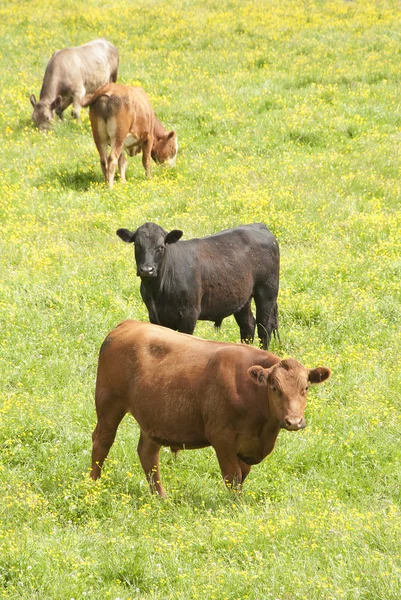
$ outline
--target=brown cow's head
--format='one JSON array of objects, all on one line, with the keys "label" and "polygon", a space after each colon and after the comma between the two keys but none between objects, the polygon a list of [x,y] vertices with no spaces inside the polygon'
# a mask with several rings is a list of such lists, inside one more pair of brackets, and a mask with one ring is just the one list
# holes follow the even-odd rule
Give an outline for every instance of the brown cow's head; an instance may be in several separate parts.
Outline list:
[{"label": "brown cow's head", "polygon": [[50,122],[53,118],[55,110],[61,106],[62,99],[59,95],[53,102],[49,102],[46,100],[40,100],[37,103],[34,93],[30,97],[30,101],[34,109],[32,114],[32,118],[40,130],[45,130],[49,128]]},{"label": "brown cow's head", "polygon": [[176,133],[174,131],[170,131],[169,133],[159,138],[155,138],[152,149],[151,154],[152,158],[156,163],[160,164],[167,163],[168,166],[175,166],[176,157],[178,150],[178,142]]},{"label": "brown cow's head", "polygon": [[290,358],[281,361],[267,369],[260,366],[253,366],[248,371],[248,375],[257,386],[267,386],[267,393],[270,407],[275,414],[282,428],[289,430],[298,430],[306,427],[304,413],[309,385],[321,383],[329,378],[331,373],[327,367],[318,367],[314,369],[308,369],[294,359]]},{"label": "brown cow's head", "polygon": [[137,267],[137,275],[144,279],[152,279],[158,277],[164,256],[166,244],[172,244],[178,241],[184,233],[180,230],[173,230],[168,233],[161,227],[154,223],[146,223],[133,232],[126,229],[118,229],[116,233],[123,241],[135,244],[135,256]]}]

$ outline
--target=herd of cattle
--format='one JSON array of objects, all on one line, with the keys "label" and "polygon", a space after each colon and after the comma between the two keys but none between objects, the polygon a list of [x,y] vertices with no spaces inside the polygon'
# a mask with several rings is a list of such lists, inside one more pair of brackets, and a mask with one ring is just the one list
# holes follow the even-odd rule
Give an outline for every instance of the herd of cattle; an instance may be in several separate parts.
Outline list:
[{"label": "herd of cattle", "polygon": [[[212,446],[216,453],[224,481],[230,486],[242,485],[253,464],[259,463],[273,450],[280,428],[295,431],[305,427],[304,413],[309,385],[321,383],[329,378],[330,370],[324,366],[309,370],[293,358],[283,359],[267,351],[272,334],[278,336],[279,247],[276,239],[264,224],[256,223],[225,230],[204,238],[181,241],[182,230],[166,231],[156,223],[146,223],[133,231],[118,228],[117,235],[125,242],[134,244],[137,274],[141,279],[140,293],[148,310],[150,323],[127,320],[116,327],[106,338],[100,350],[95,395],[97,422],[93,435],[91,478],[98,479],[120,423],[126,413],[132,413],[140,428],[138,455],[152,491],[165,496],[159,473],[159,453],[161,446],[168,446],[174,451]],[[82,106],[89,106],[92,131],[106,183],[112,188],[117,164],[121,179],[125,183],[126,160],[124,150],[131,156],[142,152],[142,160],[147,176],[151,176],[151,158],[158,163],[174,164],[178,148],[176,132],[166,131],[154,113],[147,95],[142,88],[117,84],[119,56],[116,48],[103,38],[78,46],[54,52],[47,66],[38,102],[32,93],[33,119],[40,129],[46,129],[55,113],[60,117],[69,105],[73,104],[73,116],[79,119]],[[217,329],[229,315],[234,315],[240,331],[241,344],[208,341],[191,336],[199,319],[213,321]],[[252,346],[257,325],[260,349]],[[256,307],[256,320],[251,309],[253,299]]]}]

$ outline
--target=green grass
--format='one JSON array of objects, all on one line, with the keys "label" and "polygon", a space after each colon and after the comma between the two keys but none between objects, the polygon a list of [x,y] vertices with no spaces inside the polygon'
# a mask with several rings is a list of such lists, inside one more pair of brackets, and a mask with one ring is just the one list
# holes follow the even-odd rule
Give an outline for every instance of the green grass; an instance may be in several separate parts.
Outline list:
[{"label": "green grass", "polygon": [[[228,0],[67,1],[59,5],[39,1],[3,0],[0,7],[0,62],[2,75],[0,200],[1,248],[0,330],[2,399],[0,412],[0,597],[18,599],[227,600],[398,600],[401,596],[400,342],[401,338],[400,82],[401,32],[397,0],[358,1]],[[310,392],[307,410],[308,429],[296,434],[281,432],[273,454],[253,469],[240,497],[225,490],[212,449],[179,453],[176,460],[167,450],[161,453],[162,477],[169,497],[164,502],[150,496],[136,453],[138,429],[133,419],[123,420],[100,481],[89,481],[91,434],[96,421],[93,398],[98,348],[109,330],[126,317],[148,320],[135,273],[133,251],[114,235],[118,227],[133,228],[148,220],[183,231],[186,239],[244,223],[263,221],[277,234],[282,256],[279,308],[281,344],[273,340],[271,350],[282,356],[293,356],[309,366],[328,365],[333,372],[330,382]],[[144,86],[163,125],[179,132],[179,154],[175,171],[154,167],[152,181],[146,181],[139,157],[129,159],[125,188],[118,180],[112,192],[104,185],[86,111],[81,128],[68,115],[46,135],[33,128],[29,95],[39,93],[46,63],[54,50],[104,35],[120,49],[120,82]],[[211,323],[198,323],[196,335],[236,342],[240,334],[233,318],[228,318],[217,333]]]}]

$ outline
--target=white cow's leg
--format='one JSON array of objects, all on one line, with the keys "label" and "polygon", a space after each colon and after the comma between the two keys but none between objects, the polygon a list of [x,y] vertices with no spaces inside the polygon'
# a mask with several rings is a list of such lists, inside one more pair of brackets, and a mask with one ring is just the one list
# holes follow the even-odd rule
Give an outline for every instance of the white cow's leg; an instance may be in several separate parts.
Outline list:
[{"label": "white cow's leg", "polygon": [[78,124],[81,124],[80,114],[81,112],[81,101],[84,97],[86,92],[85,88],[82,87],[80,90],[75,93],[74,93],[72,102],[73,104],[72,116],[78,120]]}]

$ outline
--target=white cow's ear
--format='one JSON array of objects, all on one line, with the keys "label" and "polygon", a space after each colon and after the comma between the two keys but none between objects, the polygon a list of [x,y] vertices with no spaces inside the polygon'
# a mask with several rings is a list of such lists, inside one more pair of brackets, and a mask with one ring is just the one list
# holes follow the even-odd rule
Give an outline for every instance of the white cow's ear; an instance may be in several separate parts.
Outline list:
[{"label": "white cow's ear", "polygon": [[132,232],[127,229],[123,228],[121,228],[116,231],[116,233],[124,242],[129,243],[133,243],[135,240],[136,231]]},{"label": "white cow's ear", "polygon": [[267,385],[267,378],[269,371],[269,369],[265,369],[262,367],[258,365],[254,366],[253,366],[248,369],[248,375],[251,379],[255,383],[260,386]]},{"label": "white cow's ear", "polygon": [[62,98],[59,94],[59,96],[57,96],[55,100],[51,103],[51,109],[54,110],[60,107],[62,102]]},{"label": "white cow's ear", "polygon": [[36,104],[36,99],[34,94],[31,94],[30,99],[30,101],[33,107],[35,108]]},{"label": "white cow's ear", "polygon": [[330,377],[331,373],[330,369],[325,367],[317,367],[317,368],[309,370],[308,379],[308,381],[312,384],[317,384],[321,383],[326,380]]},{"label": "white cow's ear", "polygon": [[165,239],[165,243],[168,244],[172,244],[176,242],[182,237],[183,233],[183,231],[179,230],[172,230],[166,235]]}]

